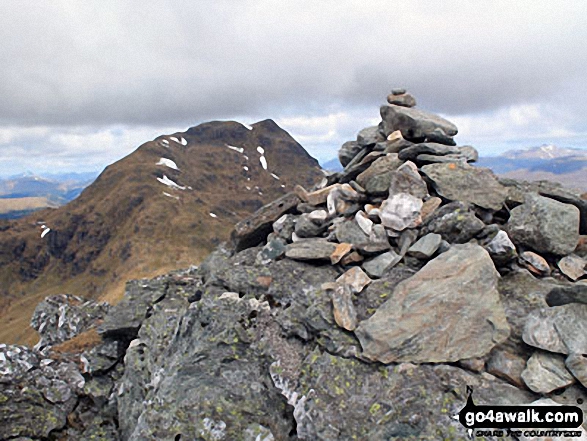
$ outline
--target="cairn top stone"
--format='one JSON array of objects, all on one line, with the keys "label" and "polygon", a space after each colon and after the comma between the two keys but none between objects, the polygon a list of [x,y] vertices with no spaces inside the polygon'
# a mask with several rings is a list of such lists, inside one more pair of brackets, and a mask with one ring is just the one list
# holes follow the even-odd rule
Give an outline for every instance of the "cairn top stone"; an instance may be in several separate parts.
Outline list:
[{"label": "cairn top stone", "polygon": [[408,140],[413,141],[422,141],[431,136],[439,140],[439,132],[447,137],[453,137],[458,133],[458,129],[454,124],[443,118],[434,114],[418,109],[388,104],[381,107],[380,111],[383,122],[385,137],[397,130],[401,131],[403,137]]}]

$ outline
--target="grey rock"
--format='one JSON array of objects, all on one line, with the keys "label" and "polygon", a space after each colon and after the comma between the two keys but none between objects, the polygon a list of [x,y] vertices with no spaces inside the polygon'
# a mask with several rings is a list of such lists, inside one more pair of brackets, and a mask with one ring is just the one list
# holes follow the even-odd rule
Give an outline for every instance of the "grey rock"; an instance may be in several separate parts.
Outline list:
[{"label": "grey rock", "polygon": [[511,330],[510,336],[507,341],[502,344],[500,348],[520,356],[526,359],[530,356],[529,347],[524,344],[522,337],[527,318],[529,314],[538,309],[547,307],[545,300],[545,295],[556,285],[549,279],[533,277],[530,272],[524,269],[517,270],[503,274],[499,281],[498,288],[501,298]]},{"label": "grey rock", "polygon": [[374,145],[378,142],[383,140],[383,137],[379,133],[378,126],[368,127],[363,129],[358,133],[357,138],[357,144],[362,147]]},{"label": "grey rock", "polygon": [[405,88],[394,88],[393,90],[392,88],[391,94],[396,96],[398,95],[402,95],[408,92],[406,90]]},{"label": "grey rock", "polygon": [[495,236],[485,245],[485,249],[487,250],[494,261],[499,264],[503,264],[514,259],[517,254],[515,246],[505,231],[499,230]]},{"label": "grey rock", "polygon": [[458,147],[459,152],[459,156],[460,155],[466,159],[466,162],[477,162],[479,158],[479,155],[477,149],[476,150],[473,146],[465,145],[467,146],[462,146]]},{"label": "grey rock", "polygon": [[587,283],[576,283],[574,284],[553,286],[546,296],[546,301],[549,306],[559,306],[572,303],[578,303],[587,304]]},{"label": "grey rock", "polygon": [[449,146],[453,146],[457,144],[456,143],[453,138],[449,136],[442,129],[438,128],[429,133],[425,140],[427,142],[431,142],[449,145]]},{"label": "grey rock", "polygon": [[574,281],[582,277],[586,274],[587,261],[578,256],[574,255],[569,255],[564,257],[558,262],[558,266],[562,273]]},{"label": "grey rock", "polygon": [[468,244],[453,247],[447,252],[432,260],[415,275],[396,286],[390,299],[380,307],[371,318],[361,323],[355,332],[360,341],[367,358],[385,363],[407,361],[419,363],[456,361],[460,359],[484,356],[497,344],[506,340],[510,332],[497,289],[498,275],[487,252],[478,245]]},{"label": "grey rock", "polygon": [[396,285],[415,274],[414,270],[403,265],[396,265],[387,271],[381,278],[373,280],[355,299],[355,307],[359,321],[363,321],[372,316],[375,312],[391,295]]},{"label": "grey rock", "polygon": [[410,94],[405,92],[401,94],[391,94],[387,96],[387,101],[389,104],[401,106],[406,107],[416,107],[416,101],[414,97]]},{"label": "grey rock", "polygon": [[274,233],[287,242],[291,242],[292,238],[292,234],[295,230],[295,225],[297,218],[294,214],[285,214],[275,221],[272,226]]},{"label": "grey rock", "polygon": [[316,237],[320,235],[326,229],[321,225],[317,225],[312,219],[309,214],[303,214],[298,217],[295,227],[295,233],[298,237],[303,238],[307,238]]},{"label": "grey rock", "polygon": [[277,259],[285,254],[286,244],[285,240],[279,239],[275,239],[268,241],[266,244],[257,255],[256,261],[261,264],[265,264],[273,260]]},{"label": "grey rock", "polygon": [[333,313],[335,321],[340,327],[349,331],[354,331],[356,328],[358,323],[356,311],[353,304],[351,289],[349,285],[343,284],[339,284],[332,293]]},{"label": "grey rock", "polygon": [[124,296],[121,302],[110,309],[103,322],[98,328],[98,333],[104,337],[113,338],[121,338],[132,339],[136,337],[139,329],[154,304],[164,298],[166,289],[166,282],[163,280],[138,280],[127,283]]},{"label": "grey rock", "polygon": [[124,353],[124,350],[118,341],[114,341],[110,340],[102,343],[83,353],[82,358],[87,365],[85,372],[92,374],[102,373],[107,371],[113,367],[117,363]]},{"label": "grey rock", "polygon": [[400,193],[406,193],[423,200],[428,194],[428,189],[426,184],[418,172],[416,165],[409,161],[400,166],[396,171],[391,174],[389,190],[389,194],[392,195]]},{"label": "grey rock", "polygon": [[395,366],[380,366],[361,363],[314,351],[307,356],[303,363],[306,367],[299,379],[295,391],[299,393],[294,412],[298,438],[309,440],[414,440],[467,439],[467,431],[449,416],[458,413],[466,401],[466,384],[474,388],[476,401],[486,404],[518,404],[527,403],[534,400],[533,396],[500,380],[472,374],[457,367],[442,365],[424,365],[418,366],[406,363]]},{"label": "grey rock", "polygon": [[575,382],[574,378],[568,371],[565,366],[564,358],[562,356],[538,351],[533,354],[527,362],[526,368],[521,375],[526,385],[533,391],[537,393],[548,393],[553,391],[570,385]]},{"label": "grey rock", "polygon": [[431,180],[436,191],[442,196],[453,201],[458,201],[471,203],[483,208],[494,210],[498,210],[502,208],[507,196],[507,190],[499,183],[491,170],[483,168],[477,168],[464,163],[451,163],[449,164],[432,164],[423,166],[421,170]]},{"label": "grey rock", "polygon": [[406,193],[396,193],[384,201],[381,206],[380,213],[381,223],[387,228],[397,231],[402,231],[408,228],[413,228],[421,225],[421,217],[420,215],[423,203],[421,199]]},{"label": "grey rock", "polygon": [[416,241],[418,237],[418,231],[414,229],[409,229],[403,231],[397,242],[399,249],[399,255],[405,256],[408,250]]},{"label": "grey rock", "polygon": [[565,359],[565,364],[567,368],[580,383],[585,387],[587,387],[587,355],[583,354],[576,354],[571,354]]},{"label": "grey rock", "polygon": [[393,251],[389,251],[369,260],[365,261],[362,265],[363,268],[367,273],[370,277],[378,278],[383,276],[388,270],[397,264],[401,260],[401,256],[397,254]]},{"label": "grey rock", "polygon": [[423,154],[427,154],[435,156],[441,156],[449,154],[458,154],[459,150],[455,147],[453,147],[437,143],[420,143],[404,149],[400,151],[398,155],[400,159],[405,160],[409,160],[414,161],[418,156]]},{"label": "grey rock", "polygon": [[438,234],[433,233],[429,233],[421,238],[413,245],[408,249],[407,254],[414,257],[421,259],[427,259],[431,257],[438,249],[442,240],[442,236]]},{"label": "grey rock", "polygon": [[587,353],[587,305],[583,304],[569,304],[565,305],[539,309],[532,312],[528,317],[524,328],[523,337],[524,342],[532,346],[552,352],[564,354],[579,353]]},{"label": "grey rock", "polygon": [[280,198],[262,207],[249,217],[237,223],[234,228],[231,234],[231,240],[236,250],[237,251],[256,246],[265,240],[266,236],[271,232],[273,223],[283,215],[294,209],[301,201],[297,195],[293,193],[288,193]]},{"label": "grey rock", "polygon": [[402,161],[398,159],[397,154],[387,154],[387,155],[377,159],[367,169],[357,176],[356,180],[359,185],[364,188],[368,195],[384,195],[388,193],[391,181],[392,174],[402,163]]},{"label": "grey rock", "polygon": [[458,130],[456,126],[450,122],[436,115],[417,109],[391,105],[383,105],[380,110],[381,115],[384,125],[384,132],[386,136],[396,130],[400,130],[404,138],[408,140],[424,140],[437,129],[441,129],[446,135],[451,137],[457,134]]},{"label": "grey rock", "polygon": [[452,202],[436,210],[433,214],[429,216],[424,226],[422,227],[421,234],[435,233],[441,235],[444,239],[450,243],[464,243],[469,241],[483,230],[485,225],[481,220],[477,218],[467,205],[460,202]]},{"label": "grey rock", "polygon": [[517,245],[530,248],[539,253],[548,253],[563,255],[571,253],[577,245],[579,240],[579,211],[576,207],[534,194],[528,194],[523,204],[512,209],[507,226],[508,233],[513,242]]},{"label": "grey rock", "polygon": [[355,141],[348,141],[343,144],[339,150],[338,155],[339,160],[342,166],[346,167],[357,154],[364,148]]},{"label": "grey rock", "polygon": [[337,284],[347,285],[349,286],[353,294],[358,294],[367,286],[371,283],[371,279],[364,273],[360,267],[353,267],[347,271],[336,280]]},{"label": "grey rock", "polygon": [[61,343],[74,337],[96,325],[105,315],[108,311],[110,306],[106,303],[99,303],[92,301],[87,301],[79,297],[71,295],[57,295],[47,297],[41,302],[36,307],[31,320],[31,327],[39,332],[40,338],[35,348],[41,350],[46,347]]},{"label": "grey rock", "polygon": [[335,232],[336,238],[339,243],[359,244],[368,242],[369,238],[360,227],[355,220],[348,220],[337,223],[335,227]]},{"label": "grey rock", "polygon": [[491,354],[487,364],[487,372],[505,380],[516,387],[524,388],[525,384],[522,378],[522,373],[526,367],[526,363],[525,359],[514,353],[504,350],[496,349]]},{"label": "grey rock", "polygon": [[66,418],[73,410],[77,401],[77,393],[81,391],[85,381],[75,366],[70,362],[47,360],[41,360],[39,354],[26,347],[20,346],[0,345],[0,420],[0,439],[12,439],[18,437],[28,437],[36,439],[45,439],[49,437],[50,432],[64,428],[67,422]]},{"label": "grey rock", "polygon": [[326,260],[330,261],[330,257],[336,249],[336,244],[329,242],[324,239],[315,238],[317,239],[304,239],[286,246],[285,254],[287,258],[298,260]]}]

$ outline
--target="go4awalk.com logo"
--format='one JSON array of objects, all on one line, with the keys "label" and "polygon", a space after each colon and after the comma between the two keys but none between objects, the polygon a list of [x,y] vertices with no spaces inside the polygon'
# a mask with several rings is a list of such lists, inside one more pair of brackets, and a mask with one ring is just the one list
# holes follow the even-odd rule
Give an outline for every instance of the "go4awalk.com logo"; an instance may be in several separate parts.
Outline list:
[{"label": "go4awalk.com logo", "polygon": [[458,421],[467,429],[470,439],[475,436],[514,437],[538,438],[543,437],[562,437],[584,439],[584,431],[580,428],[583,421],[583,412],[578,406],[557,405],[553,402],[548,401],[540,402],[529,405],[476,405],[473,401],[472,395],[473,389],[467,385],[467,401],[465,407],[453,418]]}]

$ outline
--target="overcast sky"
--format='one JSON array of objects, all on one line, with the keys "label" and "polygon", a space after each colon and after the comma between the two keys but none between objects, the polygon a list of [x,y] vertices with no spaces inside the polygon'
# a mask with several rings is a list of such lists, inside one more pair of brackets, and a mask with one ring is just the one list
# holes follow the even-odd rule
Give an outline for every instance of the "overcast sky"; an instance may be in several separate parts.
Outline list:
[{"label": "overcast sky", "polygon": [[99,170],[160,134],[176,132],[212,119],[234,119],[247,123],[271,117],[321,161],[335,156],[339,146],[362,128],[379,122],[379,108],[392,87],[405,87],[416,96],[419,107],[442,114],[459,126],[458,144],[473,144],[484,156],[510,149],[552,143],[565,147],[587,148],[587,0],[493,0],[404,1],[382,0],[278,0],[139,0],[54,0],[48,1],[0,0],[0,175],[33,172]]}]

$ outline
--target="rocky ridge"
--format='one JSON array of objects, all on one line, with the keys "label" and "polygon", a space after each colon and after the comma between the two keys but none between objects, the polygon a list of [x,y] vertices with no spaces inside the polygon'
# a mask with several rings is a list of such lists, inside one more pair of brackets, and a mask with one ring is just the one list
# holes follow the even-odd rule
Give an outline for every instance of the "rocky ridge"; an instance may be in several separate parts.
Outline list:
[{"label": "rocky ridge", "polygon": [[217,248],[200,266],[148,280],[129,281],[123,301],[112,308],[68,296],[46,299],[32,319],[44,342],[36,348],[0,346],[0,437],[37,439],[176,440],[349,440],[468,440],[466,430],[452,418],[465,405],[467,385],[473,387],[478,404],[524,404],[547,398],[559,404],[574,404],[587,410],[587,260],[586,201],[559,186],[497,179],[490,170],[469,165],[478,158],[474,147],[455,145],[456,126],[440,117],[414,108],[415,99],[403,90],[394,90],[381,110],[382,124],[359,131],[357,140],[343,144],[339,156],[345,168],[310,190],[300,186],[235,225],[230,242]]},{"label": "rocky ridge", "polygon": [[316,161],[290,135],[270,119],[248,126],[232,121],[215,121],[204,123],[183,132],[160,136],[143,144],[126,157],[107,167],[94,183],[85,189],[79,198],[60,208],[36,213],[30,217],[0,224],[0,342],[34,344],[35,333],[27,326],[36,304],[48,295],[72,292],[94,300],[118,301],[123,297],[125,280],[161,275],[172,270],[201,262],[221,242],[227,240],[234,224],[269,202],[291,191],[296,183],[311,186],[324,176]]}]

